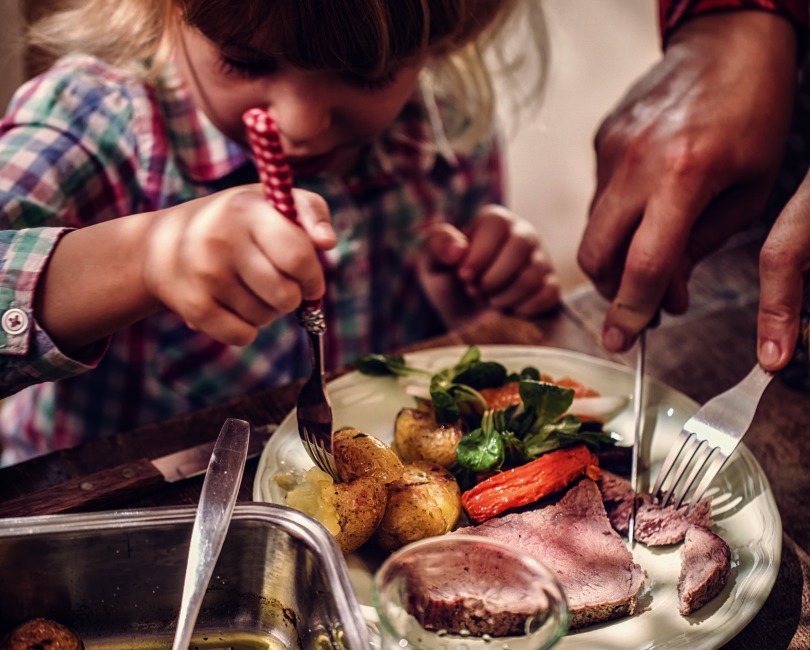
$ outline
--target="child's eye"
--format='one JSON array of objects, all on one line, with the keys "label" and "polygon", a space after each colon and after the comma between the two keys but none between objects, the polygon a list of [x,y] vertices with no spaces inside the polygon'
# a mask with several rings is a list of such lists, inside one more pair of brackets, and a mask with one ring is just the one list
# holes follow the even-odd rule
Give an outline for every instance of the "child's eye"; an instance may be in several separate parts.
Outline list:
[{"label": "child's eye", "polygon": [[266,59],[258,60],[244,60],[231,57],[223,54],[220,59],[221,67],[226,74],[234,74],[249,78],[254,78],[268,75],[278,70],[278,64],[274,61]]},{"label": "child's eye", "polygon": [[369,91],[375,91],[382,90],[390,86],[396,81],[397,75],[397,71],[393,71],[383,76],[375,78],[370,78],[358,75],[348,74],[343,76],[344,80],[351,85]]}]

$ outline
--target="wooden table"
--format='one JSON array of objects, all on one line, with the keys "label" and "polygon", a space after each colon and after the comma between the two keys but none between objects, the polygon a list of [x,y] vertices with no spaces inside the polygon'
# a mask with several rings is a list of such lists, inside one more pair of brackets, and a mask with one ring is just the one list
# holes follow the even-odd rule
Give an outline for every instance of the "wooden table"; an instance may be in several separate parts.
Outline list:
[{"label": "wooden table", "polygon": [[[687,315],[675,318],[664,317],[659,327],[648,335],[648,374],[702,403],[740,380],[755,363],[756,304],[758,299],[757,256],[763,233],[752,232],[734,242],[698,267],[691,282],[692,305]],[[810,500],[810,389],[792,388],[777,380],[768,388],[745,442],[762,466],[771,483],[782,518],[784,531],[781,564],[776,584],[762,610],[746,628],[725,647],[731,649],[810,648],[810,520],[805,509]],[[244,418],[254,424],[277,423],[291,410],[299,385],[295,384],[242,398],[154,425],[38,458],[0,471],[0,502],[116,465],[146,457],[156,457],[214,438],[226,417]],[[545,345],[573,350],[632,365],[634,355],[617,356],[606,353],[599,344],[599,334],[606,304],[588,286],[566,295],[564,308],[554,315],[533,323],[504,317],[490,318],[419,346],[502,343]],[[199,478],[168,485],[137,498],[121,497],[114,507],[139,507],[196,503],[203,479]],[[248,463],[240,495],[241,500],[250,500],[257,460]]]}]

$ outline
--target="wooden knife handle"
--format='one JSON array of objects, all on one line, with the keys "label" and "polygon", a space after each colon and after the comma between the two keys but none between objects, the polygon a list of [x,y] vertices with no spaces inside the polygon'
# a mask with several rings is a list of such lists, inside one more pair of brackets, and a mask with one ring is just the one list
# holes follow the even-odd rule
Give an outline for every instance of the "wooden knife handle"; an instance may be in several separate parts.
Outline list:
[{"label": "wooden knife handle", "polygon": [[76,512],[92,506],[97,506],[136,496],[164,483],[164,477],[149,459],[144,458],[128,464],[118,466],[65,482],[16,498],[0,503],[0,517],[16,517]]}]

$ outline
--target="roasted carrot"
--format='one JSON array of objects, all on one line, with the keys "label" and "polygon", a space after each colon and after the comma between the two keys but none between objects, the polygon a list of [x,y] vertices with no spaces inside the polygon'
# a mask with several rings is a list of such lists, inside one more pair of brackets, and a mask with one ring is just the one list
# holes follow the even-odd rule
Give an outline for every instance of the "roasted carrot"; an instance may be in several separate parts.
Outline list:
[{"label": "roasted carrot", "polygon": [[595,479],[599,477],[598,459],[584,444],[556,450],[523,465],[502,472],[488,478],[462,494],[462,505],[469,518],[478,523],[485,521],[509,509],[527,505],[567,487],[570,483],[583,474]]}]

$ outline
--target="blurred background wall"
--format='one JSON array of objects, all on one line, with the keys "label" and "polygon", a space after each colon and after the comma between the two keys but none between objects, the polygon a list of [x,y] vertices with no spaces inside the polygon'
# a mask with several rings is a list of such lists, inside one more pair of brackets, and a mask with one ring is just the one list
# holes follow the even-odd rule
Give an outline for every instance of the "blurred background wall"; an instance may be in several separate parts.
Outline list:
[{"label": "blurred background wall", "polygon": [[12,92],[20,83],[22,79],[22,63],[20,59],[20,24],[18,8],[18,0],[0,0],[0,109],[4,111]]},{"label": "blurred background wall", "polygon": [[[543,0],[550,29],[552,62],[545,100],[541,110],[530,120],[521,122],[520,130],[508,140],[507,176],[510,204],[515,211],[536,222],[566,289],[575,286],[584,279],[575,262],[576,249],[586,218],[588,204],[594,184],[593,136],[602,117],[621,96],[632,81],[651,65],[658,55],[659,45],[656,23],[656,0]],[[12,93],[22,80],[22,66],[20,62],[18,0],[0,0],[0,105],[4,110]],[[44,0],[25,0],[29,7],[35,8]]]},{"label": "blurred background wall", "polygon": [[588,206],[595,182],[595,166],[592,141],[601,120],[621,97],[633,81],[652,65],[660,54],[656,0],[542,0],[549,26],[551,46],[551,65],[544,103],[536,117],[526,124],[509,140],[507,177],[510,205],[519,214],[535,221],[560,275],[564,288],[570,288],[585,280],[576,263],[576,251],[587,217]]}]

